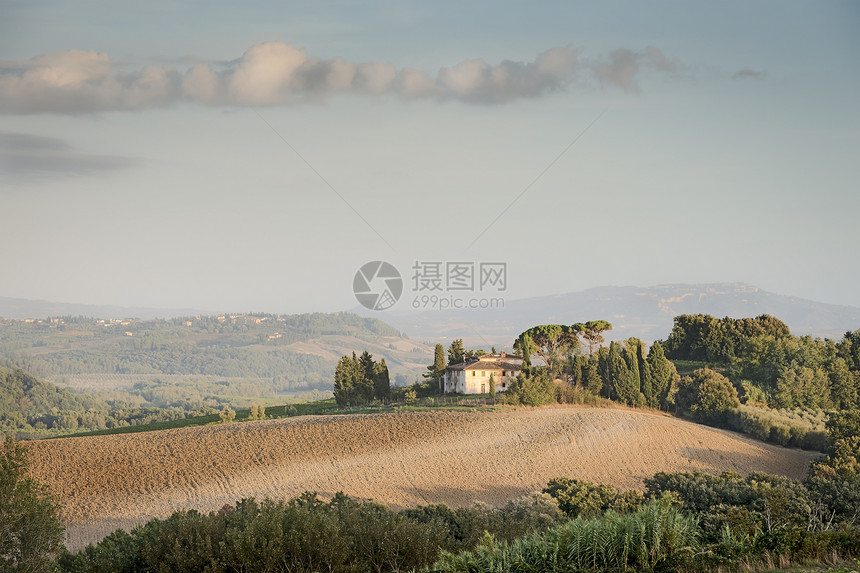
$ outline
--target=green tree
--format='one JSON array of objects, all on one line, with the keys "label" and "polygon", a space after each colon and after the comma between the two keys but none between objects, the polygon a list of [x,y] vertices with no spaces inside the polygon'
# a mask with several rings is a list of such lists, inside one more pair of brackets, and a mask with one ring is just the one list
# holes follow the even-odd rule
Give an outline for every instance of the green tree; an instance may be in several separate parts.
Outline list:
[{"label": "green tree", "polygon": [[662,408],[668,408],[669,404],[669,397],[671,394],[673,383],[677,384],[679,378],[674,366],[665,356],[662,345],[656,342],[649,349],[647,360],[652,381],[652,391],[657,404]]},{"label": "green tree", "polygon": [[354,402],[354,388],[355,368],[354,364],[356,357],[354,352],[352,357],[346,355],[341,358],[336,366],[333,393],[338,406],[343,407],[350,405]]},{"label": "green tree", "polygon": [[235,411],[231,409],[228,405],[225,405],[221,412],[219,414],[220,419],[224,423],[229,423],[234,420],[236,415]]},{"label": "green tree", "polygon": [[[578,330],[571,326],[555,324],[536,326],[520,334],[514,346],[520,349],[529,349],[529,354],[537,356],[542,359],[551,373],[556,374],[556,368],[566,352],[575,351],[578,346]],[[526,353],[520,350],[525,358]]]},{"label": "green tree", "polygon": [[445,358],[445,352],[442,344],[436,344],[434,354],[434,364],[427,366],[427,372],[423,374],[425,379],[436,382],[444,375],[446,367]]},{"label": "green tree", "polygon": [[[613,341],[605,355],[604,364],[604,387],[607,397],[629,405],[634,405],[638,399],[639,393],[638,381],[631,371],[625,358],[627,353],[620,343]],[[599,352],[599,357],[603,353]]]},{"label": "green tree", "polygon": [[465,359],[465,350],[462,339],[454,339],[450,345],[448,351],[448,365],[463,363]]},{"label": "green tree", "polygon": [[584,323],[577,323],[572,327],[579,332],[587,342],[589,346],[589,356],[593,355],[594,346],[598,346],[604,342],[603,332],[607,331],[612,329],[612,324],[604,320],[595,320]]},{"label": "green tree", "polygon": [[63,527],[59,517],[59,504],[44,485],[40,484],[27,475],[28,467],[27,450],[8,436],[2,447],[3,451],[0,457],[0,570],[11,572],[49,571],[52,559],[62,550]]},{"label": "green tree", "polygon": [[382,358],[379,363],[375,364],[374,369],[374,395],[376,399],[383,400],[387,400],[390,396],[390,382],[389,371],[384,358]]},{"label": "green tree", "polygon": [[489,396],[493,403],[495,403],[496,386],[493,372],[491,373],[489,379]]},{"label": "green tree", "polygon": [[676,403],[679,411],[688,414],[696,421],[708,423],[718,423],[724,421],[727,412],[740,406],[737,391],[730,381],[719,373],[707,368],[696,370],[689,376],[682,378],[676,397]]}]

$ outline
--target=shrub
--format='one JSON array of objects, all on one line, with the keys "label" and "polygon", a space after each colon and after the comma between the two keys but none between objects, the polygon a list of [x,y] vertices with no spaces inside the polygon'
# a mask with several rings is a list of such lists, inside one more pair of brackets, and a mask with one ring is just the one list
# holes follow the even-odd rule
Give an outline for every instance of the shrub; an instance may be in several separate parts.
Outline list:
[{"label": "shrub", "polygon": [[683,378],[680,383],[675,399],[679,411],[689,414],[696,421],[708,423],[717,423],[725,421],[729,412],[740,405],[736,389],[729,380],[722,375],[708,368],[703,368],[694,371],[691,375]]},{"label": "shrub", "polygon": [[7,437],[0,450],[0,570],[10,572],[47,571],[52,558],[61,550],[64,529],[59,518],[59,504],[46,487],[26,475],[29,465],[26,448]]},{"label": "shrub", "polygon": [[223,423],[227,423],[232,422],[235,418],[236,414],[234,410],[232,410],[229,406],[225,405],[221,412],[219,414],[220,419]]}]

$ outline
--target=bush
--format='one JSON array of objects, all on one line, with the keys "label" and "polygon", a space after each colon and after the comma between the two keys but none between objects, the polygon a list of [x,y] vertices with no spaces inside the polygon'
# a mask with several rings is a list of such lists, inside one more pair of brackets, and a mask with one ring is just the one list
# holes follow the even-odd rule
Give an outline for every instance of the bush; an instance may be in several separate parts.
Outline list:
[{"label": "bush", "polygon": [[506,402],[514,405],[518,404],[532,406],[538,406],[556,402],[556,390],[555,385],[545,370],[541,370],[536,373],[531,375],[527,375],[521,374],[511,383],[507,392]]},{"label": "bush", "polygon": [[5,572],[46,571],[54,556],[61,551],[64,528],[59,518],[59,504],[45,487],[27,476],[28,467],[27,452],[24,447],[10,438],[5,439],[0,457],[0,570]]},{"label": "bush", "polygon": [[679,385],[675,401],[680,412],[689,414],[696,421],[715,424],[726,421],[730,411],[737,408],[740,404],[736,389],[729,380],[722,375],[708,368],[703,368],[694,371],[690,376],[684,377]]},{"label": "bush", "polygon": [[235,418],[236,414],[234,410],[232,410],[229,406],[225,405],[221,412],[219,414],[220,419],[223,423],[227,423],[232,422]]}]

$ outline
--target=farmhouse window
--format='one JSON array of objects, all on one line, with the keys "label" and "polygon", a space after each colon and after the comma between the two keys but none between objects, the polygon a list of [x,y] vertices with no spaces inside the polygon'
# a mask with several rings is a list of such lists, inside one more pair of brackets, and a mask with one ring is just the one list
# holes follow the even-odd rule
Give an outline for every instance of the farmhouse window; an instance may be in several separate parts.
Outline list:
[{"label": "farmhouse window", "polygon": [[482,371],[482,377],[485,376],[486,376],[485,371]]},{"label": "farmhouse window", "polygon": [[476,371],[472,371],[473,378],[476,374]]}]

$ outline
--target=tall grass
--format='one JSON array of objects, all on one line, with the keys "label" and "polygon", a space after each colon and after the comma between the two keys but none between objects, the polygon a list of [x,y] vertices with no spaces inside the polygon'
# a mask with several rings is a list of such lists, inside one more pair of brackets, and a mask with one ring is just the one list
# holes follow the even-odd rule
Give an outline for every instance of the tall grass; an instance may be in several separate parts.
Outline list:
[{"label": "tall grass", "polygon": [[620,514],[611,511],[600,517],[586,519],[578,518],[544,533],[528,536],[510,543],[498,542],[491,536],[486,536],[475,550],[458,554],[443,553],[432,570],[450,572],[504,572],[518,573],[576,571],[653,571],[678,566],[690,558],[699,547],[698,519],[686,515],[666,499],[654,499],[634,513]]}]

